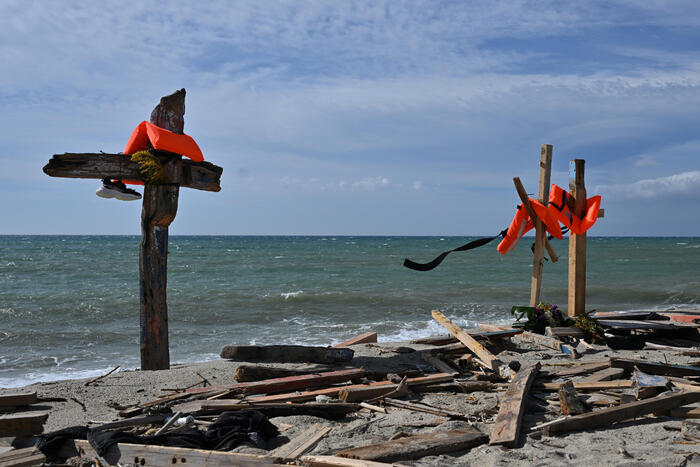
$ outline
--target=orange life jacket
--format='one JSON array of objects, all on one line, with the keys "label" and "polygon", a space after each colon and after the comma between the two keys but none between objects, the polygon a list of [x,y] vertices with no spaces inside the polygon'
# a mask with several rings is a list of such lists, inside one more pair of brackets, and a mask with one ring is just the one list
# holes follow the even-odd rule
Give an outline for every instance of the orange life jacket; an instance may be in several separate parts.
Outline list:
[{"label": "orange life jacket", "polygon": [[199,163],[204,160],[202,152],[192,137],[184,134],[177,134],[157,126],[149,122],[143,121],[133,131],[123,152],[130,155],[140,150],[151,148],[171,152],[185,156]]},{"label": "orange life jacket", "polygon": [[[528,214],[526,210],[521,203],[518,207],[515,215],[503,239],[498,245],[497,250],[502,254],[506,254],[513,250],[523,235],[536,226]],[[563,238],[557,220],[549,209],[537,200],[530,198],[529,200],[537,216],[543,223],[546,229],[550,234],[559,239]]]},{"label": "orange life jacket", "polygon": [[597,220],[601,203],[601,196],[595,196],[586,200],[586,206],[583,218],[580,218],[572,213],[568,207],[568,203],[571,198],[569,193],[557,185],[552,185],[550,193],[548,208],[554,217],[565,226],[569,228],[574,234],[583,234],[594,225]]}]

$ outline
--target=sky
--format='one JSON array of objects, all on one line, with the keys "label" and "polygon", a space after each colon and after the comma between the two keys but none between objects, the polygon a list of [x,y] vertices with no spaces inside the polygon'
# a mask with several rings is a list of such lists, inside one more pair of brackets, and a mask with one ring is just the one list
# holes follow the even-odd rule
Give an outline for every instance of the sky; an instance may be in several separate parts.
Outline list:
[{"label": "sky", "polygon": [[132,130],[148,116],[161,97],[186,87],[185,132],[197,140],[206,160],[224,168],[219,193],[181,188],[178,215],[170,227],[170,235],[493,235],[509,225],[519,201],[511,179],[520,177],[529,193],[537,192],[541,144],[553,144],[552,183],[568,188],[569,159],[586,159],[585,179],[589,196],[602,195],[605,215],[589,232],[601,236],[700,236],[700,1],[635,1],[293,1],[121,2],[2,0],[0,12],[0,234],[139,234],[141,203],[97,198],[98,180],[50,178],[41,171],[52,155],[67,152],[121,152]]}]

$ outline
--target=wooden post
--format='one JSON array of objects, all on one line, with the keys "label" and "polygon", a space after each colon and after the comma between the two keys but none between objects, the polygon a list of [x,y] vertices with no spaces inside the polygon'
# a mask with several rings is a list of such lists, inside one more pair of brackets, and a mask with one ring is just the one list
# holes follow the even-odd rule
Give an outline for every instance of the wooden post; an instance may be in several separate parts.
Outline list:
[{"label": "wooden post", "polygon": [[[182,163],[181,158],[177,156],[166,156],[161,159],[167,184],[155,185],[146,184],[144,190],[141,228],[142,234],[139,256],[140,310],[140,336],[141,370],[156,370],[169,369],[168,321],[166,291],[167,284],[168,227],[174,219],[177,212]],[[172,94],[164,97],[151,113],[151,123],[180,135],[184,133],[185,88]]]},{"label": "wooden post", "polygon": [[[570,233],[569,246],[568,304],[568,316],[576,316],[585,312],[586,270],[586,233],[580,234]],[[572,213],[581,219],[585,213],[587,196],[584,182],[585,166],[585,160],[573,158],[570,162],[569,177],[569,192],[574,199],[574,206],[569,207]]]},{"label": "wooden post", "polygon": [[[544,260],[544,249],[546,237],[546,230],[542,221],[538,218],[535,223],[536,232],[534,248],[530,302],[530,306],[536,306],[540,303],[540,298],[542,279],[542,272]],[[541,156],[539,182],[538,199],[542,204],[546,206],[548,202],[551,172],[552,154],[552,145],[543,144],[541,148]]]}]

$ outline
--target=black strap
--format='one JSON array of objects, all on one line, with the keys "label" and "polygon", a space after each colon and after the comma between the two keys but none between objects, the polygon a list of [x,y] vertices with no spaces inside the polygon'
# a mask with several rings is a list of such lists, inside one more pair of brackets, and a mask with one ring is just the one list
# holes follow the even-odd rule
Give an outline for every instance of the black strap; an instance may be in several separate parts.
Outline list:
[{"label": "black strap", "polygon": [[491,237],[480,238],[452,250],[444,252],[428,263],[418,263],[406,258],[404,261],[403,266],[416,271],[428,271],[433,269],[440,265],[441,263],[449,253],[453,252],[470,250],[487,244],[498,237],[505,237],[507,230],[503,230],[498,235]]}]

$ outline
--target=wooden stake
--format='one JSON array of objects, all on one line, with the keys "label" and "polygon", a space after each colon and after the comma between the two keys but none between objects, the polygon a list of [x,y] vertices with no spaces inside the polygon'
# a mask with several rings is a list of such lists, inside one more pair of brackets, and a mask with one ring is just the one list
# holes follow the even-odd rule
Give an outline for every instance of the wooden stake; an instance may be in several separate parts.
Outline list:
[{"label": "wooden stake", "polygon": [[[586,233],[580,234],[570,233],[569,242],[568,310],[569,316],[576,316],[585,312],[586,268]],[[569,177],[569,192],[575,200],[575,204],[572,210],[573,215],[583,218],[585,213],[587,196],[585,185],[585,160],[573,158],[570,162]]]},{"label": "wooden stake", "polygon": [[[544,244],[547,236],[546,229],[542,221],[538,218],[535,222],[536,233],[535,238],[531,288],[530,306],[537,306],[540,301],[540,297],[542,281],[542,273],[544,261]],[[541,154],[538,195],[538,199],[542,204],[546,206],[548,202],[551,173],[552,153],[552,146],[543,144],[541,148]]]},{"label": "wooden stake", "polygon": [[[179,156],[169,156],[161,160],[163,167],[163,173],[168,183],[160,185],[145,184],[143,197],[140,252],[139,257],[141,370],[158,370],[169,369],[169,348],[167,302],[166,294],[167,282],[168,228],[177,214],[179,190],[182,162]],[[184,134],[185,88],[172,94],[164,97],[151,113],[151,123],[177,134]]]},{"label": "wooden stake", "polygon": [[525,399],[532,384],[540,368],[540,363],[538,362],[533,365],[520,369],[510,384],[501,402],[495,424],[491,431],[489,445],[504,445],[512,448],[517,446],[522,419],[525,407]]}]

